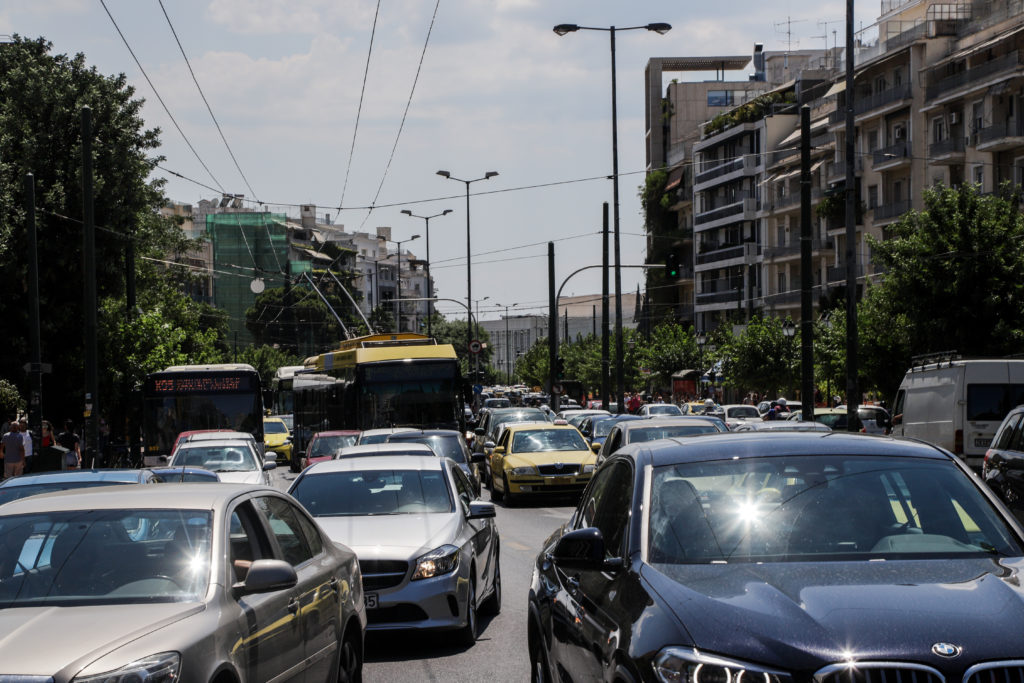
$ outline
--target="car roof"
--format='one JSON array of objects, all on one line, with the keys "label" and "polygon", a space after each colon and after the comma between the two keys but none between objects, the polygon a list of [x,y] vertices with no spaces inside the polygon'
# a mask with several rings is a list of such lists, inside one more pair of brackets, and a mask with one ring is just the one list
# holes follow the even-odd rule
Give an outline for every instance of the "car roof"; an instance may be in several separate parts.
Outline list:
[{"label": "car roof", "polygon": [[148,470],[132,469],[90,469],[88,470],[74,470],[49,472],[17,476],[3,481],[0,487],[11,487],[35,485],[57,482],[96,482],[100,481],[119,482],[138,482],[144,475],[152,473]]},{"label": "car roof", "polygon": [[106,509],[181,509],[197,510],[217,508],[241,494],[257,491],[271,492],[281,494],[279,490],[270,487],[218,482],[201,482],[197,483],[183,483],[172,486],[164,486],[148,484],[131,484],[117,487],[114,495],[109,487],[81,488],[27,497],[7,503],[0,508],[0,515],[28,514],[51,511]]},{"label": "car roof", "polygon": [[809,431],[814,432],[830,432],[832,429],[822,422],[803,420],[799,420],[782,419],[771,421],[759,421],[741,423],[736,427],[735,431],[752,431],[805,432]]},{"label": "car roof", "polygon": [[578,431],[576,427],[568,424],[555,424],[544,422],[532,422],[528,423],[518,423],[504,427],[508,431],[513,432],[531,430],[567,430]]},{"label": "car roof", "polygon": [[936,446],[921,441],[878,435],[855,434],[844,432],[762,432],[754,431],[699,435],[682,438],[672,438],[626,445],[611,457],[625,456],[644,460],[655,466],[694,461],[705,461],[756,457],[809,456],[830,454],[921,458],[926,459],[951,460],[953,456]]},{"label": "car roof", "polygon": [[316,463],[312,465],[303,472],[303,477],[334,472],[358,471],[363,470],[387,470],[391,469],[406,470],[437,470],[443,467],[444,458],[440,458],[432,453],[428,455],[419,456],[403,455],[372,455],[367,457],[334,459]]},{"label": "car roof", "polygon": [[[458,430],[442,429],[423,429],[421,430],[413,430],[406,432],[401,432],[394,435],[400,440],[424,437],[458,437],[462,435]],[[394,443],[392,440],[388,442]]]},{"label": "car roof", "polygon": [[756,406],[747,404],[726,404],[719,406],[726,409],[735,408],[751,408],[757,410]]},{"label": "car roof", "polygon": [[333,436],[347,436],[358,435],[362,433],[360,430],[327,430],[318,432],[313,435],[313,438]]},{"label": "car roof", "polygon": [[251,446],[251,440],[246,440],[235,438],[224,438],[222,439],[212,439],[186,442],[180,446],[178,450],[186,450],[202,448],[221,447],[247,447]]},{"label": "car roof", "polygon": [[255,438],[251,433],[231,430],[212,430],[210,431],[205,431],[192,434],[189,438],[189,443],[197,441],[214,440],[255,440]]},{"label": "car roof", "polygon": [[357,445],[339,449],[339,458],[346,458],[354,456],[369,456],[393,454],[398,455],[414,454],[420,452],[436,457],[434,452],[427,444],[398,442],[386,442],[384,443]]},{"label": "car roof", "polygon": [[284,420],[282,418],[273,416],[265,416],[263,419],[264,422],[279,422],[284,423]]},{"label": "car roof", "polygon": [[166,467],[152,468],[153,473],[162,478],[163,478],[186,475],[197,475],[208,479],[211,481],[219,481],[219,475],[215,472],[201,467],[187,466],[170,466]]},{"label": "car roof", "polygon": [[416,428],[408,427],[392,427],[388,428],[378,428],[362,431],[360,435],[367,436],[372,436],[384,434],[389,434],[410,431],[416,431]]},{"label": "car roof", "polygon": [[647,418],[643,418],[637,421],[626,421],[629,423],[623,425],[622,429],[636,429],[650,427],[656,427],[695,424],[708,424],[718,426],[723,422],[718,418],[699,415],[685,415],[683,416],[662,416]]}]

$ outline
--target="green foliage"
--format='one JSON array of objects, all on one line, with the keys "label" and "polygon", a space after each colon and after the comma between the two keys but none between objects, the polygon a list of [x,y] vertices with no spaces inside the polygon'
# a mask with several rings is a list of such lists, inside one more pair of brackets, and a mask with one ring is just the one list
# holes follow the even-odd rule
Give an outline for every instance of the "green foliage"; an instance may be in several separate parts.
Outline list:
[{"label": "green foliage", "polygon": [[[0,197],[0,280],[10,285],[0,303],[0,316],[7,329],[28,330],[28,307],[25,295],[27,238],[23,175],[34,173],[39,236],[42,358],[55,367],[48,381],[44,407],[49,415],[81,412],[83,383],[83,316],[82,225],[76,221],[82,214],[81,108],[87,104],[92,110],[95,223],[117,233],[134,233],[138,258],[162,251],[172,242],[183,240],[173,222],[157,217],[156,210],[163,204],[162,181],[147,179],[163,157],[157,156],[158,130],[146,130],[141,115],[141,103],[123,75],[104,76],[86,64],[84,56],[51,55],[51,43],[14,36],[14,41],[0,48]],[[97,288],[100,300],[120,296],[124,289],[124,239],[106,230],[96,231]],[[0,358],[0,376],[22,378],[21,367],[29,355],[27,333],[7,336],[7,344]]]},{"label": "green foliage", "polygon": [[0,379],[0,420],[5,421],[14,417],[20,412],[24,411],[26,406],[26,402],[14,384],[4,379]]},{"label": "green foliage", "polygon": [[259,372],[262,384],[265,388],[270,386],[277,369],[282,367],[302,365],[304,360],[301,356],[282,349],[267,345],[247,346],[239,349],[237,355],[232,353],[229,358],[224,358],[222,362],[230,362],[245,363],[251,365]]},{"label": "green foliage", "polygon": [[491,347],[489,334],[482,328],[474,329],[474,338],[480,341],[485,345],[480,354],[474,356],[467,351],[467,323],[463,320],[447,320],[436,313],[432,323],[432,334],[438,344],[452,344],[455,350],[462,369],[463,377],[468,376],[468,371],[475,369],[478,360],[481,371],[490,365],[493,351]]},{"label": "green foliage", "polygon": [[517,373],[524,383],[533,386],[545,387],[548,379],[549,358],[548,341],[546,337],[540,339],[521,356],[516,364]]},{"label": "green foliage", "polygon": [[767,93],[733,109],[716,115],[704,128],[703,135],[708,137],[740,124],[757,121],[763,118],[772,111],[774,105],[795,103],[795,93],[791,90],[784,93],[775,92]]},{"label": "green foliage", "polygon": [[763,395],[778,391],[780,395],[791,394],[797,384],[799,373],[799,334],[788,339],[783,332],[783,321],[778,318],[756,316],[750,320],[743,334],[728,341],[722,354],[726,385],[744,390],[756,389]]},{"label": "green foliage", "polygon": [[[954,349],[968,356],[1000,356],[1019,352],[1024,342],[1024,223],[1018,200],[1004,189],[1004,196],[982,196],[977,187],[968,185],[957,189],[938,187],[925,190],[924,211],[908,213],[890,228],[890,238],[881,242],[868,237],[874,260],[888,271],[883,281],[870,289],[861,305],[864,320],[860,327],[864,346],[860,355],[874,357],[880,354],[900,368],[908,367],[911,355]],[[881,385],[892,364],[869,365],[872,379]]]},{"label": "green foliage", "polygon": [[663,388],[671,388],[671,376],[680,370],[697,368],[699,355],[692,326],[687,330],[674,321],[665,321],[654,328],[649,339],[644,342],[639,352],[641,364],[651,372],[652,378],[657,385]]}]

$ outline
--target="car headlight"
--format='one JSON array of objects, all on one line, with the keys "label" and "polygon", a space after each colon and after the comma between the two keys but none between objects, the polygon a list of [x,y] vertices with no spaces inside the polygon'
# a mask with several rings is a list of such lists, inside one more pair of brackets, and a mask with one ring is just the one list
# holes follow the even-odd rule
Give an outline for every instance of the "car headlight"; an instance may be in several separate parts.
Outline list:
[{"label": "car headlight", "polygon": [[100,674],[74,678],[72,683],[171,683],[179,680],[181,658],[178,652],[166,652],[153,655],[137,660],[118,669]]},{"label": "car headlight", "polygon": [[509,473],[516,476],[534,476],[538,475],[538,469],[534,466],[522,466],[509,469]]},{"label": "car headlight", "polygon": [[452,545],[444,545],[416,559],[416,566],[412,575],[411,580],[431,578],[452,572],[459,566],[459,548]]},{"label": "car headlight", "polygon": [[678,647],[667,647],[660,651],[654,662],[653,667],[659,681],[670,683],[792,683],[789,673],[770,669],[753,664],[700,653],[698,650]]},{"label": "car headlight", "polygon": [[588,464],[583,466],[582,473],[585,474],[589,473],[593,473],[595,466],[594,464]]}]

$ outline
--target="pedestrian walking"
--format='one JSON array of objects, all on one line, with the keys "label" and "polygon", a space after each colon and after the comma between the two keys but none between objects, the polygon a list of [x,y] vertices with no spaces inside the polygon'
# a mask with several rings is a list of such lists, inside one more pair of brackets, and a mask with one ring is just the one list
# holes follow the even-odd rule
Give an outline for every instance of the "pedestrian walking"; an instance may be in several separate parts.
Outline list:
[{"label": "pedestrian walking", "polygon": [[56,445],[56,436],[54,432],[52,424],[46,420],[42,420],[42,427],[41,448],[48,448]]},{"label": "pedestrian walking", "polygon": [[67,469],[79,469],[81,465],[80,437],[74,433],[72,420],[66,420],[64,424],[64,431],[57,436],[57,444],[67,449],[65,465]]},{"label": "pedestrian walking", "polygon": [[0,439],[0,456],[3,460],[4,466],[4,479],[22,474],[24,467],[24,460],[25,456],[24,441],[18,424],[12,421],[10,428]]},{"label": "pedestrian walking", "polygon": [[28,427],[28,423],[26,418],[22,418],[19,423],[20,430],[24,444],[24,461],[23,472],[27,473],[32,471],[32,467],[34,451],[34,447],[32,435]]}]

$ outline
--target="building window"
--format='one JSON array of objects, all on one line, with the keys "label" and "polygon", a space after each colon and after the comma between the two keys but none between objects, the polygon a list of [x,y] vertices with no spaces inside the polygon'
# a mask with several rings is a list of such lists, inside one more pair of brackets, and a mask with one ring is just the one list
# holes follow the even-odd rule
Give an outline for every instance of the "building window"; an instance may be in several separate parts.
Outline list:
[{"label": "building window", "polygon": [[868,187],[868,208],[872,209],[878,206],[878,185],[872,185]]},{"label": "building window", "polygon": [[946,123],[944,117],[937,117],[932,120],[932,138],[933,142],[940,142],[945,140],[949,137],[946,131]]},{"label": "building window", "polygon": [[724,107],[733,105],[733,93],[729,90],[712,90],[707,92],[707,106],[712,107]]},{"label": "building window", "polygon": [[979,164],[972,167],[972,178],[974,183],[982,187],[983,190],[984,184],[984,165]]}]

